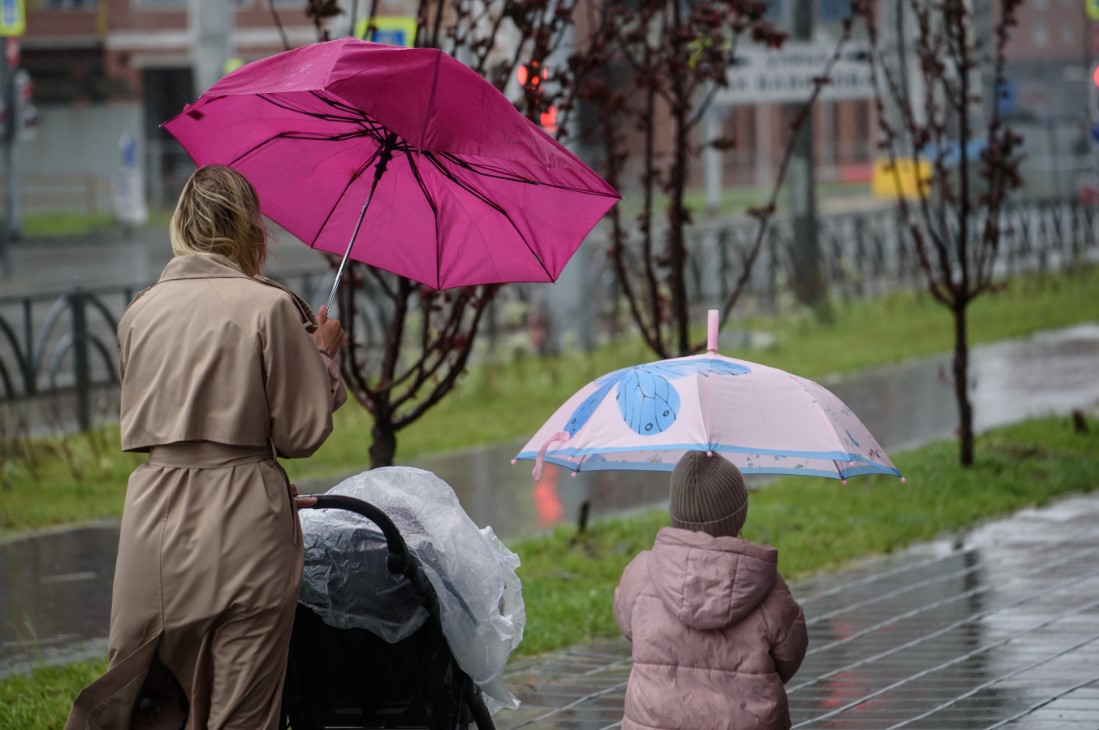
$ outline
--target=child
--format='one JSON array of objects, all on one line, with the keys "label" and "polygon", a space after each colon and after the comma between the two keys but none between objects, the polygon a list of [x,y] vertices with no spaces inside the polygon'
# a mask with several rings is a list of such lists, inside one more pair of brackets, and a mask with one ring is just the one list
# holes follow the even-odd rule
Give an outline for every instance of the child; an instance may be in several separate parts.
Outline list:
[{"label": "child", "polygon": [[633,645],[633,665],[628,684],[622,730],[648,730],[654,728],[696,728],[700,730],[790,729],[791,723],[784,686],[798,670],[809,642],[803,614],[777,570],[777,550],[736,538],[746,520],[748,496],[740,470],[723,457],[692,450],[681,459],[672,474],[670,500],[671,528],[661,528],[651,551],[642,552],[626,568],[613,600],[616,623]]}]

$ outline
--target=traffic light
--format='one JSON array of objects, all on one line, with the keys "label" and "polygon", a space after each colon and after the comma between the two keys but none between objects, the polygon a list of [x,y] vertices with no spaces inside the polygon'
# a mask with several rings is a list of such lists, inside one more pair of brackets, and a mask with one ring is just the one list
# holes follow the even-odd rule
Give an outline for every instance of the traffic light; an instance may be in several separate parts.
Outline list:
[{"label": "traffic light", "polygon": [[546,72],[539,60],[532,60],[527,63],[520,65],[516,70],[517,79],[521,86],[529,92],[537,91],[546,77]]},{"label": "traffic light", "polygon": [[1088,110],[1089,120],[1093,123],[1099,123],[1099,63],[1095,63],[1092,67],[1087,81],[1088,87]]}]

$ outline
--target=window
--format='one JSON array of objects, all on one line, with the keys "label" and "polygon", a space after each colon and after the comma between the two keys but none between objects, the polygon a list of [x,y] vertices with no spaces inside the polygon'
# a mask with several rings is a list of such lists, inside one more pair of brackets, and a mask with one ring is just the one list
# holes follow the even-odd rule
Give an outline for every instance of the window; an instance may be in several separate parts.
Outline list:
[{"label": "window", "polygon": [[1075,29],[1073,23],[1069,21],[1063,21],[1061,28],[1061,43],[1067,45],[1072,45],[1075,41]]},{"label": "window", "polygon": [[1042,21],[1036,21],[1032,27],[1031,32],[1031,40],[1034,46],[1041,48],[1047,47],[1049,40],[1049,33],[1046,23]]},{"label": "window", "polygon": [[851,0],[818,0],[818,17],[821,22],[841,22],[852,14]]}]

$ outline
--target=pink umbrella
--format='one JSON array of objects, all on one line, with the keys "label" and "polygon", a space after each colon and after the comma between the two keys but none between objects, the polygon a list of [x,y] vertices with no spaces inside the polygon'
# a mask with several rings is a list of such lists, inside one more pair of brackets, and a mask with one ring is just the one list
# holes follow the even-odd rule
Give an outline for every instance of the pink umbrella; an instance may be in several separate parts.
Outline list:
[{"label": "pink umbrella", "polygon": [[200,99],[163,125],[199,164],[226,164],[238,170],[256,186],[264,213],[310,246],[370,264],[438,289],[488,283],[553,281],[598,220],[620,197],[611,186],[536,125],[518,113],[506,97],[465,65],[438,50],[402,48],[348,38],[303,47],[248,64],[215,83]]},{"label": "pink umbrella", "polygon": [[607,470],[646,470],[671,471],[685,452],[695,450],[720,453],[747,474],[762,473],[820,476],[838,479],[867,474],[901,475],[879,444],[853,412],[832,393],[816,383],[775,368],[717,355],[717,311],[710,311],[709,354],[660,361],[612,372],[585,386],[562,405],[515,457],[535,461],[535,479],[539,478],[543,461],[580,471]]}]

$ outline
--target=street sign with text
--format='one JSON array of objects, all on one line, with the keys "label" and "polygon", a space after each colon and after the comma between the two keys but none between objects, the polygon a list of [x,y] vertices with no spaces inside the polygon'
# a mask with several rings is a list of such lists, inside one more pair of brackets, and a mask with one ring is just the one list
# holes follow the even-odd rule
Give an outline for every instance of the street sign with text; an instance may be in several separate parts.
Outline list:
[{"label": "street sign with text", "polygon": [[[721,104],[793,103],[806,101],[813,91],[816,78],[824,75],[826,66],[836,50],[833,45],[809,42],[795,42],[787,41],[781,48],[745,47],[736,50],[733,64],[729,68],[726,75],[728,86],[718,92],[714,102]],[[828,74],[829,81],[824,86],[819,98],[826,101],[873,98],[875,88],[873,71],[869,62],[869,48],[864,44],[847,42]]]}]

